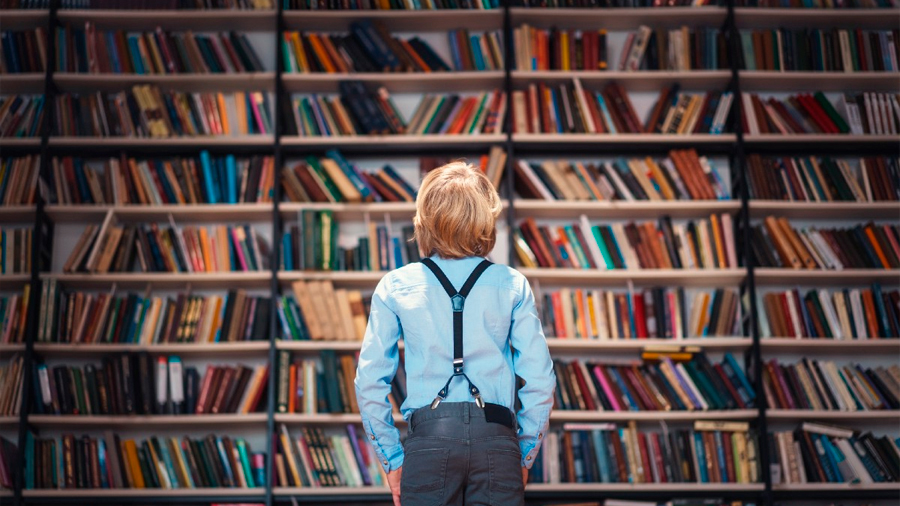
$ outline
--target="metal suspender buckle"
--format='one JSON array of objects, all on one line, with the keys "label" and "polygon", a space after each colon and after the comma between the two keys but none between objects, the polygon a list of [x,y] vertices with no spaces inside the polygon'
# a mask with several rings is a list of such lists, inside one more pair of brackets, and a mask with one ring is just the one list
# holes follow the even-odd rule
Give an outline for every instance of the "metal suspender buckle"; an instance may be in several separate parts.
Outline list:
[{"label": "metal suspender buckle", "polygon": [[453,360],[454,375],[462,374],[463,370],[463,366],[464,362],[463,358],[458,358]]}]

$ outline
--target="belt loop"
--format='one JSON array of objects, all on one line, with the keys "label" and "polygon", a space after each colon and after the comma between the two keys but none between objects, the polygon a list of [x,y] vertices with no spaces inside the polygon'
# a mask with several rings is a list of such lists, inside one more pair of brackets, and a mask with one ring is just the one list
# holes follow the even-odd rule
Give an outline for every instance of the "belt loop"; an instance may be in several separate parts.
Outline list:
[{"label": "belt loop", "polygon": [[464,410],[464,423],[469,425],[470,421],[470,404],[469,402],[465,402],[464,404],[463,402]]}]

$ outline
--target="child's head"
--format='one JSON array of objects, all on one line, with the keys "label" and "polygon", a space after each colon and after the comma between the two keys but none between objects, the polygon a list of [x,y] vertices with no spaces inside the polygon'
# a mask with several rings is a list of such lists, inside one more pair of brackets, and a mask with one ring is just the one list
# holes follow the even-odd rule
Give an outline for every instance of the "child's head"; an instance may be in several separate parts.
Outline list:
[{"label": "child's head", "polygon": [[416,201],[416,214],[414,218],[415,236],[421,251],[427,255],[436,254],[443,258],[485,257],[493,248],[496,240],[496,220],[502,209],[500,198],[492,183],[479,169],[465,162],[455,161],[438,168],[428,173],[421,184]]}]

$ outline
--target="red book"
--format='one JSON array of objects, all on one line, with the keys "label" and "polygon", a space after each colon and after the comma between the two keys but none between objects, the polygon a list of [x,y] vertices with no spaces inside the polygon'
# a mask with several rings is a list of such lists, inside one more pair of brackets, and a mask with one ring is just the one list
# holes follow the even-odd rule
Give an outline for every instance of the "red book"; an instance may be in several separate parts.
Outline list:
[{"label": "red book", "polygon": [[[731,483],[737,482],[735,474],[733,449],[732,440],[732,432],[721,432],[722,445],[724,449],[724,455],[726,467],[727,482]],[[721,480],[725,482],[725,479]]]},{"label": "red book", "polygon": [[652,463],[650,459],[647,447],[646,434],[644,433],[637,433],[637,436],[643,470],[643,483],[653,483],[652,468]]},{"label": "red book", "polygon": [[268,381],[268,365],[265,366],[265,371],[262,375],[262,378],[255,390],[252,394],[253,395],[251,399],[248,404],[248,412],[253,412],[257,411],[258,406],[262,397],[263,392],[266,390],[266,385]]},{"label": "red book", "polygon": [[656,467],[660,483],[667,483],[668,481],[663,460],[663,455],[659,439],[659,433],[652,433],[649,435],[654,453],[654,463]]},{"label": "red book", "polygon": [[746,405],[734,386],[728,378],[721,364],[713,364],[713,368],[719,376],[732,398],[733,398],[740,409],[746,409]]},{"label": "red book", "polygon": [[827,133],[835,134],[840,133],[837,127],[815,99],[810,94],[800,94],[799,97],[805,106],[819,126]]},{"label": "red book", "polygon": [[597,400],[590,395],[590,391],[587,382],[589,379],[584,377],[583,371],[581,365],[573,362],[572,368],[582,395],[586,410],[595,411],[598,409],[597,404]]},{"label": "red book", "polygon": [[795,336],[795,331],[792,320],[789,306],[786,295],[783,293],[779,293],[778,296],[784,317],[785,322],[789,336]]},{"label": "red book", "polygon": [[634,315],[634,320],[638,339],[639,338],[648,338],[648,332],[646,324],[646,318],[644,300],[642,296],[638,293],[632,297],[632,303]]},{"label": "red book", "polygon": [[198,398],[196,405],[195,414],[202,414],[206,412],[205,407],[208,401],[210,394],[211,384],[216,367],[212,365],[208,365],[202,382],[200,388]]}]

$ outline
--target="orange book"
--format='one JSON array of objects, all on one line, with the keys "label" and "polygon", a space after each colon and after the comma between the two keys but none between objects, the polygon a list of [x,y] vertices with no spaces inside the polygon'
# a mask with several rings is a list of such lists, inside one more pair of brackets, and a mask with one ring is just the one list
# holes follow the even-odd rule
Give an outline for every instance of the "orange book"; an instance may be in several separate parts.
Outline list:
[{"label": "orange book", "polygon": [[[147,195],[146,190],[143,185],[143,181],[135,159],[128,159],[128,170],[130,170],[139,202],[143,204],[149,204],[151,203]],[[65,163],[69,163],[68,158]]]},{"label": "orange book", "polygon": [[769,216],[764,219],[763,224],[770,236],[784,267],[790,267],[796,269],[801,269],[803,265],[797,254],[793,249],[790,243],[784,235],[776,219],[772,216]]},{"label": "orange book", "polygon": [[476,104],[477,100],[475,97],[469,97],[463,100],[465,101],[459,110],[450,127],[447,131],[447,134],[457,134],[461,133],[463,127],[467,122],[467,120],[473,109]]},{"label": "orange book", "polygon": [[721,236],[721,229],[722,225],[717,214],[713,213],[710,217],[712,230],[713,242],[715,250],[717,263],[716,267],[720,268],[725,267],[726,259]]},{"label": "orange book", "polygon": [[[307,59],[302,39],[299,32],[293,32],[289,34],[289,41],[293,46],[297,61],[298,69],[302,72],[310,72],[310,66]],[[286,39],[288,36],[286,33]]]},{"label": "orange book", "polygon": [[134,484],[134,488],[142,489],[145,488],[145,484],[139,461],[136,443],[132,440],[127,440],[122,443],[126,461],[130,472],[128,473]]},{"label": "orange book", "polygon": [[418,54],[407,41],[400,39],[396,39],[401,46],[408,54],[415,63],[423,72],[428,73],[432,72],[432,70],[422,58]]},{"label": "orange book", "polygon": [[317,35],[310,33],[308,36],[308,40],[313,51],[322,66],[326,72],[331,73],[337,72],[337,69],[334,63],[330,61],[327,50],[323,46]]},{"label": "orange book", "polygon": [[288,406],[287,413],[294,413],[296,406],[296,392],[297,368],[296,364],[291,364],[289,368],[289,379],[288,402]]},{"label": "orange book", "polygon": [[817,264],[809,251],[796,232],[791,226],[787,219],[782,217],[777,220],[778,225],[780,225],[785,236],[799,256],[802,263],[806,268],[813,269],[817,269]]},{"label": "orange book", "polygon": [[230,135],[231,131],[229,119],[227,113],[227,108],[225,102],[224,93],[217,93],[216,96],[219,114],[222,122],[222,127],[225,135]]},{"label": "orange book", "polygon": [[889,262],[875,235],[872,224],[870,222],[864,229],[866,235],[869,239],[873,248],[881,263],[883,268],[890,269],[891,267]]},{"label": "orange book", "polygon": [[588,324],[586,320],[587,315],[586,315],[584,310],[585,306],[585,301],[584,290],[580,289],[576,289],[575,294],[577,305],[576,311],[577,323],[579,330],[581,336],[586,338],[590,335],[588,328]]},{"label": "orange book", "polygon": [[487,168],[489,161],[489,156],[486,154],[480,157],[479,162],[479,166],[480,170],[484,173],[486,173]]},{"label": "orange book", "polygon": [[347,62],[343,57],[338,49],[334,45],[330,37],[323,35],[321,35],[319,40],[324,48],[328,53],[332,61],[339,72],[344,73],[352,72]]}]

